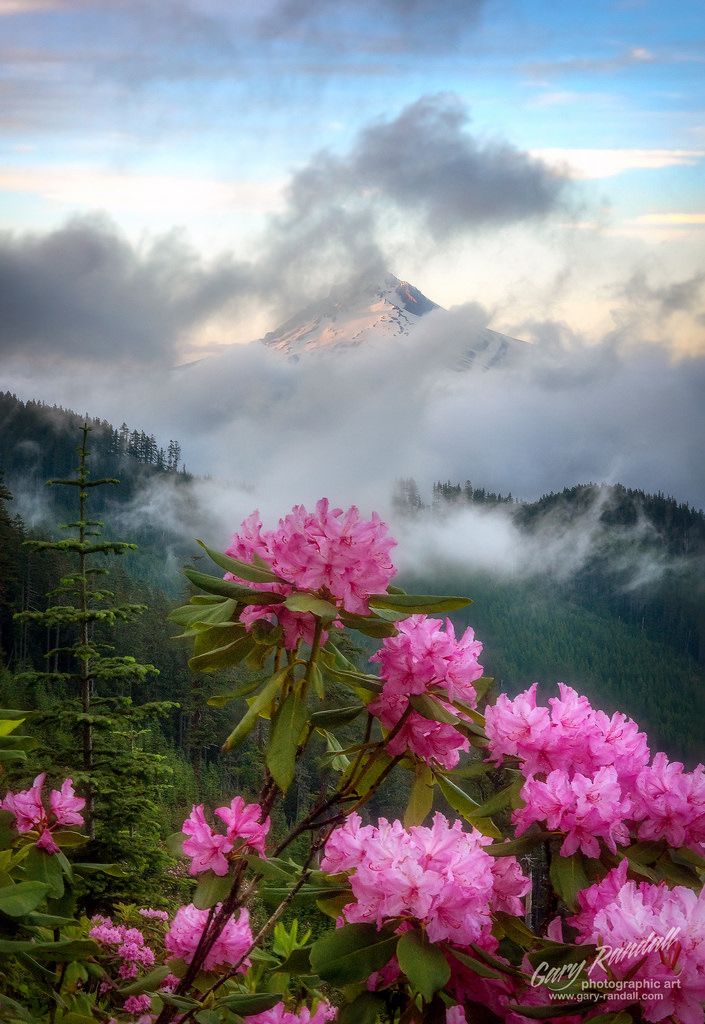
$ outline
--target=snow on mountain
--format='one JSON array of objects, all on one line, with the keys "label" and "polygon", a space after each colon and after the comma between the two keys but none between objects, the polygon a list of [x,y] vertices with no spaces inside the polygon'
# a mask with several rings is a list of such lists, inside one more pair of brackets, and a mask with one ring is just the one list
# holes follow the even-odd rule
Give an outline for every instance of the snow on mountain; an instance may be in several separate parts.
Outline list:
[{"label": "snow on mountain", "polygon": [[[432,312],[437,316],[448,316],[447,311],[429,299],[413,285],[388,273],[381,282],[367,284],[352,291],[348,288],[337,288],[323,301],[305,308],[260,340],[267,347],[295,359],[307,353],[357,346],[370,339],[387,338],[391,340],[411,334],[423,317]],[[487,369],[503,361],[525,343],[482,327],[472,333],[461,359],[461,368],[466,369],[476,365]]]}]

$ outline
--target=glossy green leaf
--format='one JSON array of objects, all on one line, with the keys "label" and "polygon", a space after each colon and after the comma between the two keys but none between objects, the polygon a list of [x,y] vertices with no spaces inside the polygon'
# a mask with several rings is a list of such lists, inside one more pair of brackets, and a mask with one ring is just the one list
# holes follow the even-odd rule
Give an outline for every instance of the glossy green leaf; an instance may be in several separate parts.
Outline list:
[{"label": "glossy green leaf", "polygon": [[281,994],[275,993],[244,993],[240,994],[236,993],[220,998],[214,1003],[214,1007],[223,1007],[245,1017],[264,1012],[283,1000]]},{"label": "glossy green leaf", "polygon": [[373,638],[383,638],[397,635],[397,629],[393,623],[375,616],[364,616],[346,612],[340,610],[339,616],[344,625],[349,628],[355,630]]},{"label": "glossy green leaf", "polygon": [[61,866],[56,855],[51,855],[35,846],[30,849],[28,854],[22,863],[25,879],[42,883],[46,886],[47,897],[60,898],[64,892],[64,878]]},{"label": "glossy green leaf", "polygon": [[188,663],[190,671],[197,671],[207,673],[215,672],[239,664],[252,650],[256,643],[250,635],[245,635],[225,645],[194,656],[190,658]]},{"label": "glossy green leaf", "polygon": [[496,970],[477,958],[462,952],[452,947],[448,947],[449,954],[471,971],[481,977],[486,978],[497,979],[501,978],[501,973]]},{"label": "glossy green leaf", "polygon": [[411,930],[404,933],[399,940],[396,952],[400,967],[414,990],[422,995],[426,1001],[430,1002],[434,994],[445,986],[450,978],[450,966],[440,947],[430,943],[417,930]]},{"label": "glossy green leaf", "polygon": [[32,911],[43,902],[48,892],[48,885],[38,881],[25,881],[0,888],[0,912],[12,917],[21,917]]},{"label": "glossy green leaf", "polygon": [[460,721],[457,716],[450,712],[439,703],[439,701],[426,694],[418,694],[409,696],[409,702],[415,711],[427,719],[445,724],[458,725]]},{"label": "glossy green leaf", "polygon": [[357,704],[343,707],[337,707],[316,711],[311,714],[311,722],[316,726],[320,726],[325,729],[329,729],[349,723],[361,715],[365,710],[363,705]]},{"label": "glossy green leaf", "polygon": [[385,609],[410,615],[417,614],[436,614],[449,612],[463,608],[473,603],[469,598],[463,597],[427,595],[414,595],[392,594],[391,593],[371,595],[368,602],[371,608]]},{"label": "glossy green leaf", "polygon": [[209,593],[221,596],[246,605],[259,604],[268,604],[281,603],[284,599],[281,595],[267,591],[260,591],[196,571],[187,567],[182,572],[194,585]]},{"label": "glossy green leaf", "polygon": [[583,856],[579,851],[567,857],[554,853],[551,860],[550,869],[550,881],[555,891],[571,910],[577,909],[577,893],[591,885],[586,873]]},{"label": "glossy green leaf", "polygon": [[252,730],[261,713],[267,710],[282,686],[289,673],[289,666],[286,666],[271,677],[252,701],[246,713],[227,739],[223,745],[222,749],[225,753],[231,750],[246,738]]},{"label": "glossy green leaf", "polygon": [[199,875],[198,883],[193,896],[193,903],[199,910],[209,909],[224,899],[228,894],[232,886],[232,880],[228,875],[220,876],[210,870]]},{"label": "glossy green leaf", "polygon": [[37,959],[63,963],[98,955],[99,951],[98,944],[92,940],[77,939],[61,940],[54,942],[49,942],[22,940],[12,940],[0,939],[0,954],[15,955],[26,953]]},{"label": "glossy green leaf", "polygon": [[377,1024],[378,1018],[384,1009],[385,1005],[384,999],[372,992],[361,992],[351,1003],[347,1003],[339,1009],[337,1020],[338,1024]]},{"label": "glossy green leaf", "polygon": [[431,811],[433,804],[434,775],[430,768],[424,762],[419,762],[416,767],[415,774],[403,820],[405,828],[409,828],[415,825],[421,825]]},{"label": "glossy green leaf", "polygon": [[311,964],[315,972],[324,980],[335,986],[341,986],[366,980],[370,974],[382,968],[393,956],[398,940],[397,936],[385,929],[378,931],[374,925],[362,924],[350,924],[326,933],[315,942],[311,950]]},{"label": "glossy green leaf", "polygon": [[309,720],[309,715],[307,706],[296,693],[292,692],[286,698],[275,715],[266,753],[266,764],[274,780],[281,791],[285,793],[294,778],[296,763],[296,755],[302,733]]},{"label": "glossy green leaf", "polygon": [[288,610],[298,613],[310,613],[320,618],[325,621],[331,621],[338,616],[338,609],[334,604],[308,593],[300,592],[295,592],[288,596],[284,601],[284,605]]},{"label": "glossy green leaf", "polygon": [[263,583],[282,582],[281,578],[270,570],[237,559],[209,548],[201,539],[196,542],[203,548],[214,563],[226,571],[242,579],[257,583]]},{"label": "glossy green leaf", "polygon": [[502,834],[496,826],[490,819],[477,814],[478,804],[453,782],[448,778],[436,772],[436,779],[438,786],[449,805],[467,821],[485,835],[495,838],[502,838]]},{"label": "glossy green leaf", "polygon": [[120,988],[120,996],[126,997],[152,991],[156,991],[164,980],[170,973],[170,967],[163,965],[153,969],[153,970],[125,986]]}]

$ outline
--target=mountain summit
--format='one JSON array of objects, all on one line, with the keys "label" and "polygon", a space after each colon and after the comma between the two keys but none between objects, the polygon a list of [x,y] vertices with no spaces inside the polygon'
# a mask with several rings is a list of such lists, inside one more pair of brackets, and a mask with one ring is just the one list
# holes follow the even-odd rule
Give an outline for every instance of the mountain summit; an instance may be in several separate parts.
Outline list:
[{"label": "mountain summit", "polygon": [[[295,359],[307,353],[357,346],[368,340],[386,338],[391,340],[411,334],[424,316],[432,312],[438,317],[451,319],[449,312],[431,300],[413,285],[389,273],[380,281],[335,288],[323,301],[309,305],[259,340],[267,347]],[[478,328],[469,336],[461,357],[459,368],[468,368],[477,364],[487,369],[503,361],[526,343],[484,328]],[[458,330],[454,323],[449,329]]]},{"label": "mountain summit", "polygon": [[306,352],[340,346],[357,345],[370,338],[393,337],[410,333],[423,315],[440,308],[411,284],[402,281],[388,273],[381,282],[369,282],[352,290],[349,286],[335,288],[323,302],[308,306],[261,339],[267,347],[294,356]]}]

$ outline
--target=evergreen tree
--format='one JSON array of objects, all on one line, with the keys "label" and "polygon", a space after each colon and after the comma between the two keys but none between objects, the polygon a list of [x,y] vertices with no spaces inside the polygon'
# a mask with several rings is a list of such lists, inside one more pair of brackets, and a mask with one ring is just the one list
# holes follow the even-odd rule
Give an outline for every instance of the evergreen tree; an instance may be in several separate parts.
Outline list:
[{"label": "evergreen tree", "polygon": [[68,561],[69,568],[49,597],[54,600],[43,610],[26,610],[15,615],[19,621],[43,626],[50,633],[53,629],[68,639],[46,652],[47,670],[25,672],[18,677],[19,681],[57,684],[68,692],[70,698],[52,715],[59,727],[52,748],[56,768],[72,771],[86,798],[85,819],[99,860],[119,860],[141,876],[159,864],[158,845],[159,834],[157,796],[168,774],[159,755],[140,749],[150,720],[164,714],[175,706],[167,701],[134,707],[131,698],[117,692],[120,688],[141,681],[158,670],[152,664],[141,664],[132,656],[115,656],[113,645],[103,639],[119,622],[131,622],[146,609],[142,604],[116,602],[114,592],[98,584],[109,570],[95,563],[97,557],[120,555],[137,547],[131,543],[101,539],[103,522],[88,518],[87,503],[93,488],[119,484],[114,478],[91,479],[88,464],[88,424],[84,422],[75,476],[49,481],[51,485],[75,488],[78,498],[78,518],[62,527],[72,535],[61,540],[31,540],[24,543],[42,555],[52,551]]}]

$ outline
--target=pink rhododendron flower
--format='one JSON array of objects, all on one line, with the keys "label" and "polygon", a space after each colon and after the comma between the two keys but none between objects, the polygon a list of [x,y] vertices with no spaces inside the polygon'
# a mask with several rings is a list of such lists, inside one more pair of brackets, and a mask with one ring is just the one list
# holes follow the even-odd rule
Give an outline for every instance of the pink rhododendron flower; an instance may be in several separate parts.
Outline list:
[{"label": "pink rhododendron flower", "polygon": [[147,1012],[151,1009],[151,999],[149,995],[145,994],[137,996],[130,996],[125,1002],[123,1006],[124,1011],[135,1015]]},{"label": "pink rhododendron flower", "polygon": [[[221,966],[235,966],[252,944],[252,933],[250,927],[248,910],[243,907],[237,920],[233,917],[228,921],[209,952],[204,962],[204,970],[211,970]],[[196,908],[192,903],[180,908],[175,915],[170,928],[165,937],[165,946],[171,955],[190,963],[208,919],[209,911]],[[247,959],[238,967],[238,972],[244,972],[250,966]]]},{"label": "pink rhododendron flower", "polygon": [[[443,621],[416,614],[397,624],[398,635],[384,640],[382,648],[370,659],[380,664],[380,676],[384,682],[383,690],[369,705],[370,712],[377,716],[386,729],[393,729],[407,710],[410,697],[432,691],[442,706],[453,712],[450,701],[459,700],[475,708],[478,697],[472,683],[482,676],[483,669],[477,660],[483,648],[470,627],[457,639],[450,620]],[[434,760],[448,770],[458,763],[460,750],[470,749],[467,738],[451,724],[432,721],[413,710],[388,745],[388,752],[395,756],[408,749],[427,762]]]},{"label": "pink rhododendron flower", "polygon": [[59,847],[54,840],[51,833],[62,825],[84,825],[84,820],[79,812],[85,805],[85,799],[75,796],[71,779],[66,779],[59,790],[52,790],[49,795],[49,812],[45,807],[42,800],[42,794],[46,773],[41,773],[35,779],[30,789],[16,793],[8,792],[0,804],[1,808],[14,814],[16,827],[20,833],[36,831],[40,833],[36,846],[49,854],[59,853]]},{"label": "pink rhododendron flower", "polygon": [[140,908],[138,912],[143,918],[148,919],[159,920],[164,922],[168,921],[169,917],[168,913],[165,911],[148,908]]},{"label": "pink rhododendron flower", "polygon": [[557,769],[548,774],[545,782],[534,778],[527,780],[520,792],[526,806],[514,812],[513,819],[519,836],[534,822],[545,822],[548,829],[561,831],[566,834],[560,851],[562,856],[569,856],[579,849],[588,856],[596,858],[601,854],[598,839],[603,839],[610,850],[615,853],[617,844],[623,845],[629,843],[629,831],[625,824],[632,807],[629,797],[623,795],[614,767],[602,767],[591,778],[577,773],[571,778],[566,771]]},{"label": "pink rhododendron flower", "polygon": [[288,1011],[283,1002],[277,1003],[273,1008],[253,1016],[245,1017],[246,1024],[324,1024],[329,1021],[336,1020],[338,1010],[325,1001],[319,1002],[313,1013],[305,1006],[297,1011]]},{"label": "pink rhododendron flower", "polygon": [[610,717],[593,709],[587,699],[563,683],[559,683],[560,697],[549,698],[550,709],[536,704],[537,683],[511,701],[504,693],[499,696],[494,706],[486,708],[485,717],[491,759],[499,763],[503,757],[512,756],[520,759],[522,772],[528,777],[558,770],[592,776],[602,767],[614,766],[622,786],[628,789],[649,760],[650,754],[646,738],[633,721],[618,713]]},{"label": "pink rhododendron flower", "polygon": [[510,900],[527,881],[512,877],[515,869],[510,867],[506,874],[500,869],[496,880],[493,858],[483,850],[490,841],[476,830],[464,832],[459,820],[451,827],[443,814],[435,814],[432,827],[416,826],[406,831],[400,822],[381,819],[377,826],[360,829],[360,818],[355,814],[330,836],[320,867],[329,872],[351,871],[350,882],[355,901],[342,908],[347,922],[375,922],[379,928],[385,920],[398,918],[422,923],[431,942],[450,941],[463,946],[490,935],[490,913],[497,883],[499,901]]},{"label": "pink rhododendron flower", "polygon": [[[625,861],[601,882],[578,894],[579,912],[568,921],[577,929],[579,942],[594,943],[624,952],[620,958],[596,964],[595,978],[615,977],[649,981],[649,988],[634,989],[634,998],[639,1002],[644,1019],[653,1022],[675,1019],[684,1024],[703,1024],[705,995],[705,892],[696,893],[683,886],[668,887],[667,883],[653,884],[627,880]],[[620,1010],[619,994],[607,990],[607,1005]]]},{"label": "pink rhododendron flower", "polygon": [[657,753],[651,766],[644,768],[636,780],[634,801],[635,805],[635,815],[639,821],[639,839],[656,840],[664,839],[673,847],[689,846],[702,853],[700,844],[705,843],[705,769],[700,764],[691,772],[686,772],[680,762],[670,762],[664,753]]},{"label": "pink rhododendron flower", "polygon": [[446,1024],[467,1024],[465,1012],[462,1006],[457,1005],[446,1009]]},{"label": "pink rhododendron flower", "polygon": [[117,970],[118,976],[123,980],[135,978],[141,968],[151,969],[155,962],[155,952],[147,945],[143,933],[138,929],[114,924],[109,917],[98,915],[91,920],[93,926],[89,932],[89,936],[101,944],[109,947],[119,962]]},{"label": "pink rhododendron flower", "polygon": [[270,827],[269,816],[261,822],[262,810],[259,804],[245,804],[240,796],[233,798],[230,805],[216,809],[215,813],[226,825],[226,834],[215,832],[206,820],[203,805],[194,806],[190,816],[183,822],[182,831],[188,838],[183,842],[183,852],[192,859],[189,872],[192,876],[210,870],[220,876],[225,876],[230,868],[227,855],[244,847],[249,847],[264,856],[266,836]]},{"label": "pink rhododendron flower", "polygon": [[[255,554],[267,563],[282,582],[252,584],[230,573],[224,577],[258,589],[286,596],[295,589],[315,591],[348,612],[365,614],[369,612],[368,599],[371,594],[384,592],[395,571],[389,553],[396,543],[376,513],[368,520],[363,520],[354,506],[345,512],[338,508],[331,509],[327,499],[321,499],[312,513],[300,504],[280,520],[276,530],[264,531],[257,511],[245,519],[226,553],[242,561],[251,562]],[[313,615],[293,612],[274,604],[248,606],[240,617],[249,629],[259,618],[278,623],[283,628],[285,646],[292,650],[300,640],[311,641],[315,624]]]}]

